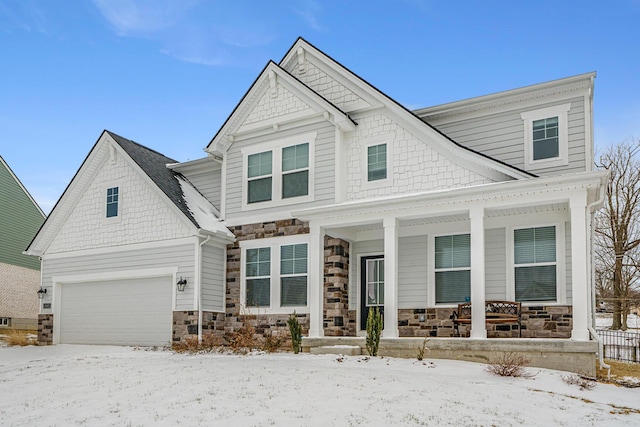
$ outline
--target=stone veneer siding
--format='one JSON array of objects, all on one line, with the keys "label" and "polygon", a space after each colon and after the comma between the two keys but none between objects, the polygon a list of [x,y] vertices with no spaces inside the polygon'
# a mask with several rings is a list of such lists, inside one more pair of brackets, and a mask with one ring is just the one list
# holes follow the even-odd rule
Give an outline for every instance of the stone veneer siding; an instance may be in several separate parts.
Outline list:
[{"label": "stone veneer siding", "polygon": [[[572,327],[572,306],[528,306],[522,308],[522,338],[570,338]],[[454,308],[428,308],[424,309],[399,309],[398,324],[400,337],[453,337],[455,332],[450,316]],[[513,323],[503,324],[486,324],[488,338],[515,338],[519,337],[518,325]],[[460,325],[461,336],[468,336],[470,325]]]},{"label": "stone veneer siding", "polygon": [[38,345],[51,345],[53,342],[53,314],[38,314]]},{"label": "stone veneer siding", "polygon": [[348,299],[349,265],[349,243],[343,240],[326,236],[325,238],[324,257],[324,296],[323,327],[325,336],[356,336],[356,325],[355,310],[351,316],[348,309],[349,303]]},{"label": "stone veneer siding", "polygon": [[[173,311],[173,321],[172,342],[183,342],[189,338],[197,338],[198,334],[198,318],[199,316],[198,311]],[[203,311],[203,335],[208,334],[214,334],[222,337],[224,333],[225,314]]]}]

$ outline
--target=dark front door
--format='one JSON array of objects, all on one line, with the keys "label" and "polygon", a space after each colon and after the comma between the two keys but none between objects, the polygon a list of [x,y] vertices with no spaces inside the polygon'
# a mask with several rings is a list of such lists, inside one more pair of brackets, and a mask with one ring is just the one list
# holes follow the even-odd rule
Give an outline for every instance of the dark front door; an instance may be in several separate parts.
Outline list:
[{"label": "dark front door", "polygon": [[362,257],[360,268],[361,283],[360,326],[361,330],[366,330],[366,326],[369,309],[379,308],[382,315],[384,311],[384,259],[383,255],[370,256]]}]

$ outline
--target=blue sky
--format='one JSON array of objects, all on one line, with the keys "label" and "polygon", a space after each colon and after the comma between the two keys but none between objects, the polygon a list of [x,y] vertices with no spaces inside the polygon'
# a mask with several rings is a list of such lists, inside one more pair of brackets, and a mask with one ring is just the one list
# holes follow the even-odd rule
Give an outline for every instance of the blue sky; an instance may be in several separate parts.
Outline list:
[{"label": "blue sky", "polygon": [[598,149],[640,134],[640,0],[596,1],[450,1],[426,0],[367,1],[299,0],[245,1],[169,0],[0,0],[0,153],[44,210],[49,213],[104,128],[127,137],[180,161],[197,159],[269,59],[279,61],[299,35],[408,108],[427,107],[593,71],[598,73],[595,84],[595,142]]}]

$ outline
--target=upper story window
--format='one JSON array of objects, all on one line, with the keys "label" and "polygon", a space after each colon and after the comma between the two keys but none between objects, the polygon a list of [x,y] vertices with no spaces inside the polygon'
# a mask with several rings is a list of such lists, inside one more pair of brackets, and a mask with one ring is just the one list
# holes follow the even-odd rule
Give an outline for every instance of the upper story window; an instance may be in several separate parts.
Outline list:
[{"label": "upper story window", "polygon": [[436,304],[457,303],[470,301],[470,234],[457,234],[458,235],[435,236],[435,297]]},{"label": "upper story window", "polygon": [[106,218],[118,217],[119,193],[119,187],[113,187],[107,189],[106,205]]},{"label": "upper story window", "polygon": [[308,201],[312,200],[313,192],[313,150],[316,134],[315,132],[268,143],[246,147],[243,151],[243,168],[246,181],[243,187],[243,210],[259,209]]},{"label": "upper story window", "polygon": [[521,117],[524,122],[525,169],[531,170],[568,165],[568,112],[570,108],[570,103],[522,113]]},{"label": "upper story window", "polygon": [[387,144],[381,144],[377,145],[374,145],[367,147],[367,180],[370,182],[385,179],[387,178]]},{"label": "upper story window", "polygon": [[546,226],[542,227],[517,229],[513,231],[514,257],[515,301],[555,301],[557,297],[557,273],[556,240],[556,226]]}]

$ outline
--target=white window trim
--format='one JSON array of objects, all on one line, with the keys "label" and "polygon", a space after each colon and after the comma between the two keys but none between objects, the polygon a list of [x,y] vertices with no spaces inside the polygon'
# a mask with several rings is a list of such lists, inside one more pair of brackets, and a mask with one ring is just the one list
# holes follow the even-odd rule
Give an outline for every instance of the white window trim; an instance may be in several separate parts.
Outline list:
[{"label": "white window trim", "polygon": [[[307,306],[292,306],[280,307],[280,250],[281,246],[285,246],[299,244],[307,244],[309,248],[309,235],[303,233],[302,235],[286,236],[252,240],[245,240],[240,242],[241,256],[241,276],[240,303],[244,313],[251,314],[290,314],[294,311],[305,314],[309,313],[309,297],[310,293],[309,286],[309,257],[307,260]],[[267,247],[271,248],[271,253],[270,276],[271,280],[270,293],[270,299],[271,305],[268,307],[248,307],[246,303],[246,253],[247,249],[265,248]]]},{"label": "white window trim", "polygon": [[428,277],[430,278],[431,286],[428,286],[429,290],[428,299],[428,306],[431,307],[445,308],[452,307],[457,307],[459,303],[436,303],[436,272],[441,271],[464,271],[468,270],[471,271],[471,266],[467,267],[461,267],[449,269],[437,269],[435,266],[435,241],[437,237],[460,235],[466,234],[470,234],[470,231],[464,230],[465,231],[446,232],[430,235],[428,241],[427,255],[428,261],[427,268],[428,266]]},{"label": "white window trim", "polygon": [[[245,147],[241,149],[242,157],[242,211],[249,211],[309,202],[314,200],[315,154],[315,141],[317,136],[317,132],[312,132]],[[288,198],[282,198],[282,179],[283,175],[282,166],[282,150],[284,148],[305,143],[309,143],[309,182],[308,195]],[[248,193],[248,157],[253,154],[256,154],[267,151],[272,151],[272,200],[253,203],[247,203]]]},{"label": "white window trim", "polygon": [[[364,298],[361,287],[362,279],[362,272],[360,267],[362,262],[362,257],[370,257],[379,256],[384,257],[384,252],[365,252],[357,254],[357,262],[354,267],[355,267],[355,275],[356,280],[355,284],[350,280],[349,286],[355,287],[356,291],[356,307],[355,309],[357,314],[356,318],[357,336],[365,336],[366,333],[364,325],[362,325],[360,320],[361,316],[361,310],[362,298]],[[351,268],[349,273],[351,276]]]},{"label": "white window trim", "polygon": [[[523,305],[566,305],[567,301],[566,294],[566,271],[565,262],[566,258],[565,243],[565,227],[564,222],[512,226],[507,228],[506,254],[507,258],[506,263],[507,267],[506,278],[507,282],[506,299],[510,301],[515,301],[515,270],[516,266],[514,258],[514,230],[536,228],[551,226],[555,226],[556,232],[556,301],[530,301],[522,302]],[[534,263],[535,266],[550,265],[555,263]],[[518,266],[526,266],[530,264],[518,264]]]},{"label": "white window trim", "polygon": [[[392,185],[393,181],[392,158],[393,160],[393,147],[392,142],[394,138],[390,135],[384,135],[369,139],[363,142],[362,148],[361,165],[362,175],[361,177],[363,189],[373,189],[385,187]],[[372,181],[368,181],[368,148],[372,146],[383,145],[381,144],[386,144],[387,153],[386,166],[387,177],[384,179]]]},{"label": "white window trim", "polygon": [[[551,167],[564,166],[568,165],[568,113],[571,103],[564,104],[521,113],[521,118],[524,122],[524,162],[525,170],[533,170]],[[537,160],[533,160],[533,121],[558,116],[558,157]]]},{"label": "white window trim", "polygon": [[[102,187],[101,199],[101,205],[102,209],[101,214],[101,218],[104,223],[109,224],[117,223],[121,222],[123,214],[123,187],[122,182],[112,182],[107,184]],[[118,214],[113,217],[106,217],[107,209],[107,190],[114,187],[118,187]]]}]

